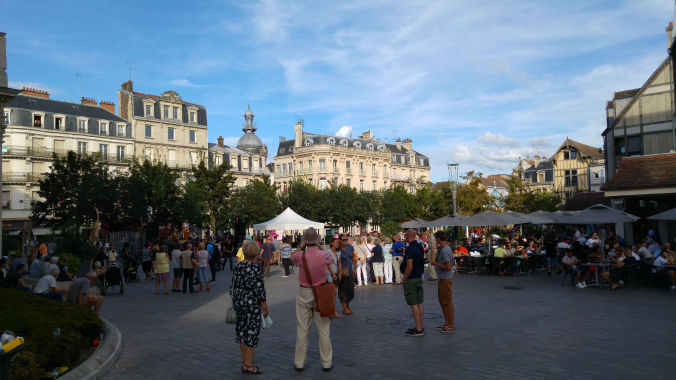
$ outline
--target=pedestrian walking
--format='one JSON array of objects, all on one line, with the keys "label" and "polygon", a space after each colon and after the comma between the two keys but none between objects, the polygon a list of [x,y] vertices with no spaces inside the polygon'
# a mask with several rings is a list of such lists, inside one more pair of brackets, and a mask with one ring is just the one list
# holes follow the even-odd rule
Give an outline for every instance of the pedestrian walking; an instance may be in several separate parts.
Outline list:
[{"label": "pedestrian walking", "polygon": [[208,253],[208,264],[211,274],[211,282],[216,282],[216,274],[218,262],[218,256],[219,250],[217,250],[216,246],[210,238],[208,238],[205,248]]},{"label": "pedestrian walking", "polygon": [[184,251],[181,254],[181,264],[183,271],[182,292],[186,294],[188,284],[190,293],[193,293],[194,289],[193,279],[194,279],[195,268],[197,264],[195,257],[192,250],[192,245],[186,242]]},{"label": "pedestrian walking", "polygon": [[393,281],[393,257],[391,249],[392,247],[391,240],[387,237],[383,237],[384,241],[382,246],[382,250],[384,259],[384,263],[383,267],[385,284],[391,284]]},{"label": "pedestrian walking", "polygon": [[233,244],[230,235],[225,240],[224,244],[222,244],[222,249],[224,260],[222,264],[222,269],[224,270],[227,263],[231,271],[233,271],[233,263],[236,259],[234,249],[235,248]]},{"label": "pedestrian walking", "polygon": [[262,258],[264,267],[264,271],[266,278],[270,278],[270,268],[272,260],[274,256],[275,249],[274,245],[269,237],[266,237],[262,246]]},{"label": "pedestrian walking", "polygon": [[266,293],[261,265],[255,262],[260,252],[259,246],[253,242],[248,242],[243,247],[244,260],[239,264],[233,273],[233,286],[232,293],[233,307],[237,314],[237,321],[235,330],[236,336],[236,341],[240,346],[242,362],[241,367],[242,373],[259,374],[263,373],[258,365],[253,364],[254,349],[257,344],[261,326],[261,315],[266,318],[269,313],[266,300]]},{"label": "pedestrian walking", "polygon": [[202,241],[199,245],[199,249],[196,255],[198,276],[199,280],[200,292],[202,292],[205,284],[206,286],[206,290],[210,292],[210,286],[208,280],[208,274],[209,254],[205,247],[205,245]]},{"label": "pedestrian walking", "polygon": [[282,277],[286,278],[290,275],[291,257],[291,251],[292,249],[289,243],[289,238],[285,236],[282,239],[282,243],[280,247],[281,253],[281,258],[284,268],[285,273]]},{"label": "pedestrian walking", "polygon": [[350,244],[348,244],[348,237],[344,234],[339,234],[340,260],[340,277],[338,287],[338,294],[343,310],[343,314],[348,315],[352,315],[353,313],[349,305],[354,297],[355,284],[354,271],[354,247]]},{"label": "pedestrian walking", "polygon": [[183,269],[181,265],[181,251],[177,245],[171,252],[171,262],[173,269],[173,273],[172,292],[180,292],[180,282],[183,275]]},{"label": "pedestrian walking", "polygon": [[452,286],[454,271],[454,262],[453,253],[449,242],[446,237],[444,231],[439,231],[434,234],[435,241],[441,248],[439,252],[438,258],[433,258],[433,261],[430,261],[430,266],[435,266],[438,270],[438,298],[444,317],[444,324],[435,328],[443,333],[451,333],[455,331],[454,320],[454,308],[452,298]]},{"label": "pedestrian walking", "polygon": [[156,282],[155,286],[156,290],[156,295],[160,295],[160,288],[163,283],[164,285],[164,294],[167,295],[169,294],[168,288],[169,278],[170,277],[169,270],[169,262],[170,260],[168,255],[166,252],[166,246],[161,246],[159,250],[155,255],[155,259],[153,262],[153,269],[155,276]]},{"label": "pedestrian walking", "polygon": [[142,249],[142,269],[145,274],[145,280],[152,280],[151,270],[152,268],[152,262],[151,247],[149,243],[147,246]]},{"label": "pedestrian walking", "polygon": [[400,284],[402,279],[401,266],[403,261],[403,257],[405,246],[400,240],[400,235],[397,233],[392,236],[393,245],[392,243],[391,251],[393,258],[393,267],[395,276],[395,280],[396,284]]},{"label": "pedestrian walking", "polygon": [[379,238],[373,238],[373,244],[371,262],[373,269],[375,280],[376,285],[384,285],[384,258],[382,246]]},{"label": "pedestrian walking", "polygon": [[[315,307],[315,300],[312,287],[321,286],[326,282],[327,265],[331,264],[331,258],[327,252],[319,249],[318,245],[322,239],[314,228],[309,228],[304,233],[301,242],[305,245],[304,252],[305,260],[303,260],[303,252],[297,252],[293,258],[294,265],[299,267],[298,281],[299,285],[296,301],[297,333],[294,364],[297,371],[303,371],[305,364],[309,337],[312,321],[314,320],[318,335],[319,341],[320,360],[324,371],[328,373],[332,368],[332,349],[330,337],[330,319],[326,317],[321,317],[320,313]],[[306,279],[305,271],[309,272],[312,282]]]},{"label": "pedestrian walking", "polygon": [[405,269],[402,280],[406,302],[410,306],[416,327],[407,330],[405,334],[411,336],[425,336],[423,324],[424,318],[422,276],[424,272],[424,257],[423,248],[420,242],[416,238],[416,232],[412,229],[408,229],[405,234],[408,245],[405,250],[404,258],[405,262]]}]

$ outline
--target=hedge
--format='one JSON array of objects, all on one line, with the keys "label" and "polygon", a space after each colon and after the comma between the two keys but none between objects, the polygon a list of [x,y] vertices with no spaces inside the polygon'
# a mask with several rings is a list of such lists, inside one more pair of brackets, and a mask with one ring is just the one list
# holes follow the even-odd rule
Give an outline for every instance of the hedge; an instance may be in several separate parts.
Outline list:
[{"label": "hedge", "polygon": [[[0,288],[0,332],[8,330],[25,339],[24,352],[19,355],[33,357],[34,360],[14,360],[10,369],[13,378],[31,378],[29,375],[21,376],[22,373],[44,373],[50,371],[56,367],[65,366],[72,368],[84,359],[82,354],[91,350],[93,340],[101,335],[103,328],[103,323],[94,312],[84,307],[56,301],[14,289]],[[33,363],[38,368],[17,368],[18,362]],[[60,328],[60,335],[55,336],[54,330]]]}]

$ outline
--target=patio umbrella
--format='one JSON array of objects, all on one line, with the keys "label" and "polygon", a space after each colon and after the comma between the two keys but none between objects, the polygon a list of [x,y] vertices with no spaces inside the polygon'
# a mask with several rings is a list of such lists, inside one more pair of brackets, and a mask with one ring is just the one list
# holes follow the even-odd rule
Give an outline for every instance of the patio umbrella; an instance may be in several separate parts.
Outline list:
[{"label": "patio umbrella", "polygon": [[676,221],[676,208],[675,208],[659,213],[647,218],[648,219],[655,220],[659,220]]},{"label": "patio umbrella", "polygon": [[401,226],[403,228],[411,228],[416,229],[424,227],[427,227],[428,223],[428,222],[424,220],[419,218],[416,218],[409,221],[402,223]]},{"label": "patio umbrella", "polygon": [[512,215],[509,215],[505,213],[498,213],[490,211],[485,212],[468,217],[462,220],[463,225],[468,226],[488,226],[511,225],[526,223],[523,218]]},{"label": "patio umbrella", "polygon": [[444,227],[449,226],[447,227],[466,226],[463,224],[463,220],[467,218],[466,216],[459,214],[452,214],[429,222],[427,227]]},{"label": "patio umbrella", "polygon": [[504,214],[520,218],[525,221],[522,223],[543,224],[547,224],[551,223],[548,218],[544,218],[536,216],[530,214],[526,214],[518,212],[512,211],[508,211],[504,213]]},{"label": "patio umbrella", "polygon": [[633,215],[601,204],[597,204],[581,211],[575,213],[569,217],[564,219],[563,223],[570,224],[601,224],[621,222],[633,222],[639,219],[639,217]]}]

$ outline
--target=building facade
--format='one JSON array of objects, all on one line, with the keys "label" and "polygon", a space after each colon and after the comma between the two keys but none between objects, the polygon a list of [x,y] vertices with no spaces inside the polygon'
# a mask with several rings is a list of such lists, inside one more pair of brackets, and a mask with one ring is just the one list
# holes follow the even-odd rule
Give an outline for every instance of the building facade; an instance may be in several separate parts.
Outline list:
[{"label": "building facade", "polygon": [[254,115],[249,107],[244,115],[244,121],[242,129],[245,134],[240,138],[236,147],[225,146],[223,137],[219,136],[217,144],[209,143],[209,163],[211,167],[220,165],[223,163],[228,163],[231,171],[235,177],[235,187],[241,187],[246,186],[248,182],[254,179],[262,179],[264,175],[271,175],[267,165],[267,156],[268,150],[266,146],[255,133],[257,127],[254,121]]},{"label": "building facade", "polygon": [[295,138],[291,140],[280,138],[278,150],[274,160],[275,169],[274,176],[276,183],[283,192],[295,179],[303,179],[322,189],[331,186],[345,185],[361,191],[381,190],[394,185],[401,185],[413,193],[417,185],[429,182],[430,176],[429,158],[412,149],[412,142],[409,138],[403,141],[398,139],[394,145],[375,139],[370,131],[360,135],[357,139],[352,138],[308,133],[303,131],[304,126],[302,120],[294,126]]},{"label": "building facade", "polygon": [[531,188],[546,191],[551,191],[557,194],[564,200],[570,199],[578,192],[598,191],[600,187],[605,181],[605,163],[602,149],[593,147],[567,138],[548,160],[543,160],[536,156],[532,166],[524,170],[519,170],[523,165],[523,159],[514,171],[515,175],[522,173],[522,177]]},{"label": "building facade", "polygon": [[64,156],[70,151],[88,155],[96,155],[108,164],[112,170],[126,170],[134,157],[134,142],[130,123],[115,115],[115,105],[110,102],[102,102],[98,104],[92,99],[82,98],[81,104],[59,101],[50,99],[48,93],[44,91],[24,88],[21,95],[17,96],[5,105],[4,116],[8,126],[2,150],[2,177],[3,181],[2,198],[3,220],[28,220],[31,214],[31,204],[38,199],[38,182],[50,169],[54,154]]},{"label": "building facade", "polygon": [[118,92],[118,98],[119,108],[118,115],[131,123],[135,142],[135,153],[136,157],[167,164],[170,168],[187,171],[203,160],[207,161],[208,151],[208,129],[206,107],[185,101],[175,91],[166,91],[161,96],[135,92],[131,81],[126,81]]}]

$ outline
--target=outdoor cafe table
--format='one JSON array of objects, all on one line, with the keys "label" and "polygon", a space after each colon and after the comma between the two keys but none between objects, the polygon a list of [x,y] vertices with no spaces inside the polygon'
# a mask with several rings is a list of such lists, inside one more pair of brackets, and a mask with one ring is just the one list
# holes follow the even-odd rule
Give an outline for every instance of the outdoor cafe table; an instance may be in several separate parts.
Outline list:
[{"label": "outdoor cafe table", "polygon": [[589,262],[587,263],[583,263],[579,266],[587,267],[590,271],[592,267],[596,267],[596,270],[594,271],[595,281],[593,284],[588,285],[588,287],[605,287],[604,283],[601,283],[599,278],[601,272],[608,272],[611,264],[610,262]]}]

